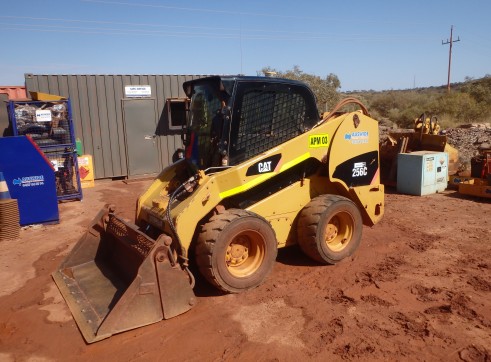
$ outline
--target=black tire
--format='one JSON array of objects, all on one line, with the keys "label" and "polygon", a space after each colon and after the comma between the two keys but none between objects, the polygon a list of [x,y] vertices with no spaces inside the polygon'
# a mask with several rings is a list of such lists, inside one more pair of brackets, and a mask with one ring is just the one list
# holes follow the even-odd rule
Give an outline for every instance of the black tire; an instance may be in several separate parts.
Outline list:
[{"label": "black tire", "polygon": [[362,218],[358,207],[350,200],[344,197],[335,195],[321,195],[311,200],[300,213],[297,226],[297,235],[299,244],[304,253],[314,260],[324,264],[334,264],[343,259],[353,254],[358,247],[361,241],[362,231]]},{"label": "black tire", "polygon": [[256,287],[261,284],[271,271],[277,256],[277,241],[274,231],[269,223],[263,218],[251,212],[239,209],[229,209],[222,213],[213,216],[206,224],[202,225],[200,234],[198,235],[196,249],[196,261],[202,275],[212,284],[224,292],[237,293]]}]

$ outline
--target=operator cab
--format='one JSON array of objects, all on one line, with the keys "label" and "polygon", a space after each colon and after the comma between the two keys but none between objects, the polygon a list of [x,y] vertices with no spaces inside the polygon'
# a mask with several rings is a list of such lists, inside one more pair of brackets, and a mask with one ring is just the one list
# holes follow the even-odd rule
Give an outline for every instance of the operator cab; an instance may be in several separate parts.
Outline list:
[{"label": "operator cab", "polygon": [[310,129],[318,122],[319,118],[314,95],[304,83],[280,78],[231,76],[229,77],[211,77],[185,82],[183,86],[187,96],[191,99],[188,115],[185,143],[186,147],[186,158],[196,165],[199,169],[208,170],[236,165],[291,139]]}]

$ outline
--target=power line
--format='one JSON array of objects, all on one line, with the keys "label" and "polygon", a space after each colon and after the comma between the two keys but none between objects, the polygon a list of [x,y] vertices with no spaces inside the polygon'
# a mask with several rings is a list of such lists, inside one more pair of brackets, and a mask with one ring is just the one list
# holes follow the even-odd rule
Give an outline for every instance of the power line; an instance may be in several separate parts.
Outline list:
[{"label": "power line", "polygon": [[[326,17],[298,16],[300,15],[286,15],[269,13],[251,12],[246,12],[227,10],[223,10],[200,8],[184,7],[167,5],[136,3],[119,1],[99,0],[79,0],[83,2],[104,4],[111,5],[116,5],[151,8],[160,8],[164,9],[191,12],[216,13],[221,14],[238,15],[262,17],[269,17],[289,19],[298,19],[322,21],[326,21]],[[404,24],[400,21],[387,21],[360,19],[357,23],[383,24],[397,24],[399,25]],[[426,23],[420,22],[406,22],[407,25],[426,25]],[[345,19],[329,18],[329,22],[337,21],[345,23]]]},{"label": "power line", "polygon": [[288,18],[304,19],[319,20],[325,20],[324,18],[316,17],[307,17],[291,15],[286,15],[266,13],[245,12],[226,10],[184,7],[165,5],[150,4],[138,3],[124,2],[118,1],[96,0],[80,0],[83,2],[97,3],[113,5],[119,5],[140,7],[155,8],[159,8],[173,10],[200,12],[211,13],[216,13],[234,15],[259,16],[265,17]]},{"label": "power line", "polygon": [[[265,29],[249,29],[241,27],[237,28],[219,27],[194,26],[186,25],[174,25],[147,23],[121,22],[113,21],[91,20],[41,17],[0,15],[0,18],[8,19],[29,20],[46,21],[51,22],[82,23],[106,25],[119,25],[145,27],[160,28],[192,29],[199,30],[235,31],[238,33],[260,33],[263,35],[267,33],[284,34],[296,36],[300,36],[304,39],[311,37],[315,39],[326,39],[331,37],[335,37],[344,40],[364,40],[385,41],[389,40],[398,41],[402,39],[420,41],[427,38],[429,35],[422,34],[418,37],[394,34],[381,36],[371,36],[370,38],[365,34],[353,34],[341,36],[336,34],[307,32],[303,31],[269,30]],[[50,24],[37,24],[37,26],[54,27]],[[18,24],[10,24],[10,25],[33,26],[36,24],[28,24],[24,25]],[[9,25],[7,22],[3,25]],[[128,29],[123,30],[128,32]],[[266,38],[271,40],[271,37]],[[101,30],[106,28],[99,28]],[[262,38],[260,35],[258,38]]]},{"label": "power line", "polygon": [[39,17],[21,16],[8,16],[0,15],[0,18],[11,19],[16,19],[31,20],[64,22],[81,23],[103,24],[112,25],[122,25],[137,26],[160,27],[188,28],[191,29],[205,29],[226,30],[230,30],[229,28],[221,27],[209,27],[193,26],[185,25],[187,26],[159,24],[145,23],[121,22],[111,21],[89,20],[76,19],[56,18]]},{"label": "power line", "polygon": [[[197,38],[228,39],[259,40],[285,40],[289,41],[302,40],[323,40],[344,41],[399,42],[402,36],[396,36],[368,37],[364,35],[357,34],[353,35],[338,35],[318,33],[292,32],[287,32],[262,30],[260,34],[251,34],[248,30],[234,29],[234,32],[230,32],[224,33],[222,30],[217,33],[211,32],[196,32],[172,31],[172,26],[168,26],[171,30],[157,30],[140,28],[140,29],[103,27],[73,26],[42,24],[15,23],[0,22],[0,26],[5,29],[13,29],[18,30],[69,33],[96,34],[119,35],[134,35]],[[408,36],[407,41],[411,40],[420,42],[421,39]],[[223,28],[207,28],[207,30],[219,30]],[[175,28],[181,29],[186,28],[179,26]],[[250,31],[254,33],[257,29]]]},{"label": "power line", "polygon": [[176,33],[157,31],[152,32],[148,31],[129,30],[123,29],[92,28],[63,27],[59,26],[48,27],[42,28],[35,25],[19,24],[0,24],[1,25],[8,25],[1,28],[5,29],[31,31],[58,33],[68,33],[91,34],[116,35],[137,35],[152,36],[171,37],[194,38],[230,39],[235,39],[239,36],[233,35],[206,34],[202,33],[198,34],[194,33]]},{"label": "power line", "polygon": [[460,41],[460,37],[459,36],[457,40],[453,40],[453,24],[451,27],[450,36],[450,40],[447,39],[446,43],[445,41],[444,43],[442,39],[442,45],[446,45],[449,44],[449,54],[448,73],[447,88],[447,92],[450,92],[450,80],[451,68],[452,48],[453,43],[456,42]]}]

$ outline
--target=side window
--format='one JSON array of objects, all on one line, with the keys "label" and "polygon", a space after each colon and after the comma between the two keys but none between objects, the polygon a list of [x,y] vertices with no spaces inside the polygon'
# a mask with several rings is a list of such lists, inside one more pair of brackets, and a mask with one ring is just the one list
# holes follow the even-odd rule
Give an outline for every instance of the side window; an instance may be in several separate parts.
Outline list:
[{"label": "side window", "polygon": [[186,109],[189,99],[185,98],[168,98],[167,102],[168,122],[169,130],[181,130],[182,126],[186,124]]},{"label": "side window", "polygon": [[240,109],[239,137],[240,137],[239,143],[244,143],[249,138],[271,133],[272,119],[274,114],[275,100],[275,94],[271,92],[254,89],[251,89],[244,92],[242,99],[242,106]]},{"label": "side window", "polygon": [[237,106],[233,119],[231,137],[230,158],[231,164],[239,163],[278,145],[304,132],[306,121],[309,117],[306,97],[302,91],[303,87],[277,83],[264,83],[242,83],[239,87],[236,100]]}]

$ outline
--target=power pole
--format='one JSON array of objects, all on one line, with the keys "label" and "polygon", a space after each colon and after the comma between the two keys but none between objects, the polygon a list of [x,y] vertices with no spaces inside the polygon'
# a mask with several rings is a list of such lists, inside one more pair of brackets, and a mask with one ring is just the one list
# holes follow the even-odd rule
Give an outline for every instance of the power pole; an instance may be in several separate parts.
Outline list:
[{"label": "power pole", "polygon": [[459,36],[457,40],[453,40],[453,24],[451,27],[450,40],[447,39],[446,43],[445,41],[444,43],[442,39],[442,45],[450,44],[449,45],[449,54],[448,73],[447,88],[447,92],[450,92],[450,80],[451,68],[452,48],[452,43],[460,41],[460,37]]}]

